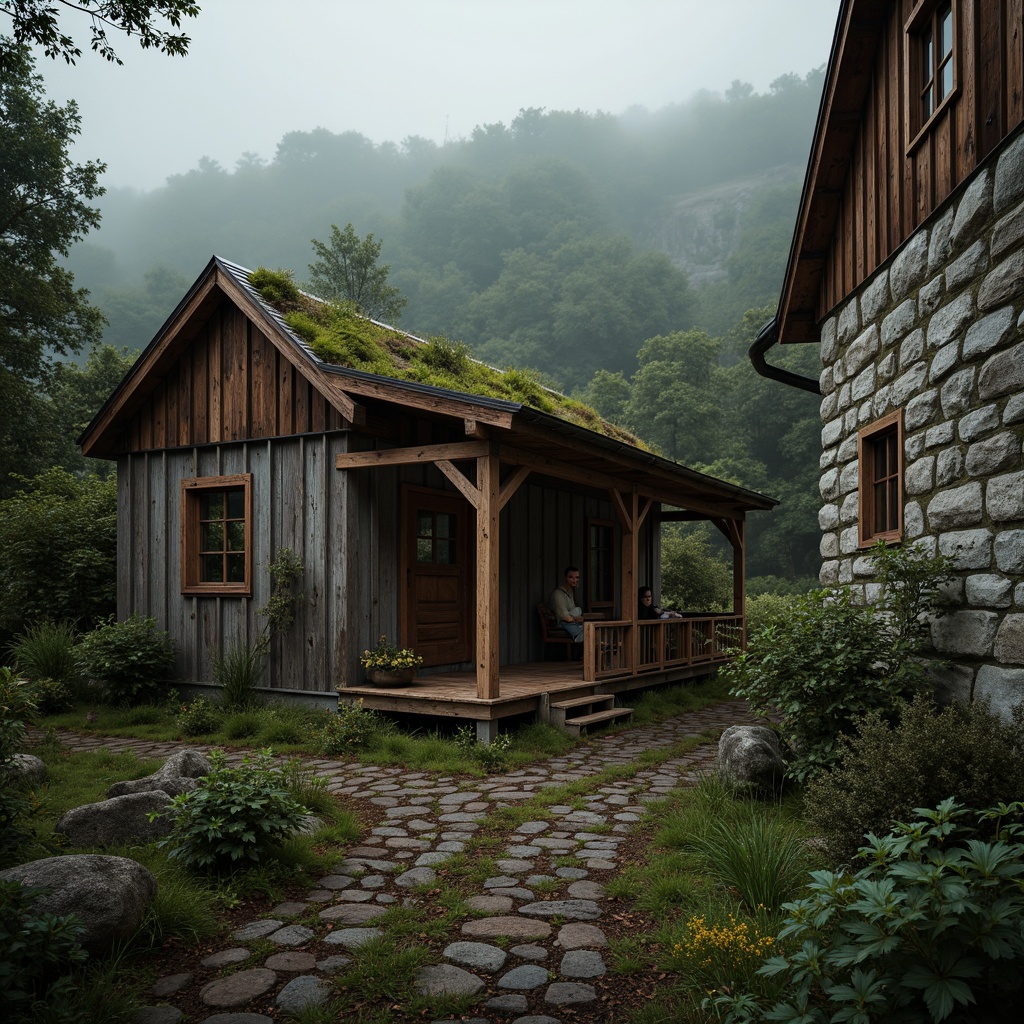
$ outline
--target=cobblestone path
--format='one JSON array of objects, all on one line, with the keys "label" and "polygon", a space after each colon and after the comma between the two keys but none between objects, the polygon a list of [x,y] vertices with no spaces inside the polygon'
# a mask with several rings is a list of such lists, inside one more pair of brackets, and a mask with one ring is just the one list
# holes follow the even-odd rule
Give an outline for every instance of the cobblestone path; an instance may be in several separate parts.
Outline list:
[{"label": "cobblestone path", "polygon": [[[422,994],[454,993],[476,997],[475,1020],[489,1024],[560,1024],[567,1010],[574,1021],[605,1020],[599,989],[608,968],[606,935],[602,928],[604,884],[619,868],[618,850],[645,813],[646,804],[692,782],[712,765],[717,747],[711,742],[619,781],[603,782],[596,778],[608,767],[634,765],[638,756],[714,729],[753,721],[742,702],[730,701],[663,722],[594,739],[568,754],[478,781],[318,758],[311,763],[329,779],[328,790],[380,808],[380,819],[301,900],[285,903],[236,929],[196,970],[160,978],[149,992],[153,1003],[138,1013],[137,1024],[173,1024],[183,1016],[179,1005],[202,1006],[208,1015],[191,1013],[196,1024],[263,1024],[273,1019],[258,1011],[276,1006],[282,1016],[329,999],[332,979],[343,976],[359,946],[386,933],[380,920],[395,903],[415,905],[428,898],[419,887],[436,881],[439,864],[468,848],[493,811],[530,800],[545,788],[595,779],[583,806],[547,805],[502,838],[496,873],[465,901],[470,912],[444,949],[441,962],[418,971],[415,988]],[[185,744],[61,735],[63,745],[76,750],[133,750],[141,757],[165,757]],[[276,948],[260,963],[225,975],[221,968],[253,960],[249,945],[257,939]]]}]

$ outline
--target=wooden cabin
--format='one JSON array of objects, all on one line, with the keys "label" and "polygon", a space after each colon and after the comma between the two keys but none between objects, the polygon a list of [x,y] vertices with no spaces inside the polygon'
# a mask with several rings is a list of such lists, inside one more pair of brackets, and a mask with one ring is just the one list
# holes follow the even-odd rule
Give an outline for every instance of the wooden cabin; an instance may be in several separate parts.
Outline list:
[{"label": "wooden cabin", "polygon": [[[877,593],[867,549],[876,542],[912,543],[955,559],[955,612],[932,623],[932,643],[947,664],[933,670],[947,692],[965,697],[987,695],[1004,710],[1024,695],[1024,281],[1024,0],[842,0],[778,313],[753,345],[750,356],[760,373],[822,394],[821,521],[822,583],[858,586],[869,600]],[[766,362],[772,345],[811,342],[821,345],[822,373],[817,382],[798,377]]]},{"label": "wooden cabin", "polygon": [[[774,506],[774,500],[680,466],[632,444],[520,404],[349,369],[322,361],[251,285],[248,271],[215,256],[81,438],[84,454],[118,461],[118,613],[151,615],[177,642],[179,678],[190,685],[210,684],[213,653],[252,639],[261,627],[256,612],[271,594],[267,568],[281,547],[292,550],[304,564],[303,597],[293,628],[274,641],[266,684],[273,695],[320,701],[362,698],[368,707],[472,719],[485,740],[503,716],[547,711],[550,702],[601,696],[589,709],[596,715],[622,690],[706,674],[743,638],[745,514]],[[658,581],[660,522],[707,519],[725,534],[734,551],[734,605],[725,616],[695,609],[680,621],[637,623],[637,588]],[[580,602],[588,613],[582,661],[548,660],[536,608],[559,583],[567,563],[583,568]],[[368,687],[358,657],[382,635],[423,655],[425,664],[414,684],[386,691]]]}]

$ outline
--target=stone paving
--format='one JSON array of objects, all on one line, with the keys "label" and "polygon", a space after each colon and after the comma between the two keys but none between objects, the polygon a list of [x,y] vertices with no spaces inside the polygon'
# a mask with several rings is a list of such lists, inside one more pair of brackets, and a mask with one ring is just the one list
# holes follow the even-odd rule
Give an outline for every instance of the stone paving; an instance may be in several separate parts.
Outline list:
[{"label": "stone paving", "polygon": [[[183,1015],[174,1003],[197,1000],[210,1014],[190,1018],[202,1024],[260,1024],[273,1019],[253,1010],[273,1004],[281,1018],[330,999],[332,981],[342,977],[359,947],[388,933],[382,919],[395,904],[422,905],[445,860],[468,849],[493,810],[523,803],[549,787],[581,782],[613,766],[632,766],[640,753],[665,747],[708,730],[752,721],[741,702],[731,701],[661,723],[596,738],[566,755],[481,780],[456,779],[407,770],[319,759],[312,762],[334,793],[371,804],[382,812],[379,820],[302,899],[284,903],[233,931],[223,947],[201,961],[201,973],[181,973],[160,978],[149,992],[153,1003],[140,1011],[136,1024],[175,1024]],[[472,914],[443,949],[441,962],[419,970],[414,985],[421,994],[453,994],[477,997],[475,1020],[489,1024],[560,1024],[567,1010],[574,1021],[606,1019],[597,985],[609,969],[603,920],[604,883],[619,870],[619,849],[644,814],[647,804],[695,781],[714,762],[715,744],[710,743],[620,780],[598,784],[576,803],[547,806],[503,837],[494,875],[464,901]],[[72,749],[134,750],[140,757],[165,757],[183,744],[61,736]],[[222,970],[251,959],[253,941],[276,948],[259,964],[227,974]]]}]

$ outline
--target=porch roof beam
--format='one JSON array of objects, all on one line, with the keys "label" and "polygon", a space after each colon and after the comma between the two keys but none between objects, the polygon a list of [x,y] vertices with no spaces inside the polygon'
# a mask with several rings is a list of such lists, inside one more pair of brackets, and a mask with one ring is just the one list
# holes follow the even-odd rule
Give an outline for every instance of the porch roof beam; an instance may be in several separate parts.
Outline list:
[{"label": "porch roof beam", "polygon": [[373,466],[421,464],[427,462],[454,461],[479,458],[488,454],[490,444],[485,441],[468,441],[455,443],[402,448],[382,449],[373,451],[340,453],[336,455],[336,469],[355,469]]},{"label": "porch roof beam", "polygon": [[640,497],[673,505],[683,504],[706,517],[741,518],[743,513],[715,503],[715,497],[710,495],[703,499],[692,500],[682,496],[673,487],[657,488],[650,483],[638,484],[624,477],[593,471],[556,458],[536,454],[503,443],[499,447],[501,462],[527,467],[533,471],[561,479],[607,491],[618,490],[630,494],[635,486]]}]

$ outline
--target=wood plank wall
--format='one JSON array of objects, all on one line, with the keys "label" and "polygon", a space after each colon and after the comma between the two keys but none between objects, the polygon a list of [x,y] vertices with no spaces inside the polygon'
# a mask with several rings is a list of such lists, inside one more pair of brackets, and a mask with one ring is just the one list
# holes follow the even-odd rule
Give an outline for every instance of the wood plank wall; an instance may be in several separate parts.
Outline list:
[{"label": "wood plank wall", "polygon": [[342,418],[251,321],[232,302],[224,301],[185,351],[167,371],[142,408],[133,416],[124,433],[122,451],[141,451],[337,430],[345,425]]},{"label": "wood plank wall", "polygon": [[[346,450],[347,434],[337,433],[133,454],[119,459],[118,576],[118,618],[135,613],[151,616],[176,639],[178,677],[185,681],[211,681],[213,652],[223,647],[252,640],[262,625],[255,611],[266,603],[271,593],[267,567],[280,547],[291,548],[306,567],[301,584],[304,596],[295,622],[286,636],[274,642],[266,684],[276,687],[311,692],[332,691],[338,666],[349,654],[334,625],[344,620],[346,597],[342,536],[346,511],[345,479],[334,467],[335,454]],[[188,596],[180,594],[181,478],[250,472],[253,477],[253,592],[251,598]]]},{"label": "wood plank wall", "polygon": [[869,92],[862,114],[826,264],[818,310],[819,319],[860,285],[977,166],[1006,135],[1024,119],[1024,0],[956,0],[958,68],[956,94],[916,141],[909,136],[913,130],[908,121],[905,26],[918,0],[900,0],[890,6],[888,22],[879,37]]},{"label": "wood plank wall", "polygon": [[[261,625],[255,611],[267,602],[271,587],[266,568],[281,546],[292,549],[304,563],[303,600],[295,623],[285,637],[274,641],[266,682],[271,688],[331,695],[336,685],[362,683],[358,654],[382,633],[398,636],[400,573],[399,559],[400,491],[403,482],[452,492],[451,485],[433,465],[340,472],[333,465],[336,453],[373,444],[351,431],[134,453],[119,460],[118,613],[122,619],[134,612],[150,616],[177,641],[177,677],[186,682],[211,682],[213,651],[254,639]],[[610,501],[599,494],[528,479],[501,513],[500,661],[510,663],[538,660],[542,654],[535,607],[559,583],[562,567],[568,562],[586,566],[587,518],[615,519]],[[253,518],[253,592],[251,598],[182,595],[180,591],[181,478],[252,473]],[[641,577],[653,568],[650,530],[644,528]],[[616,566],[621,537],[616,529]]]}]

